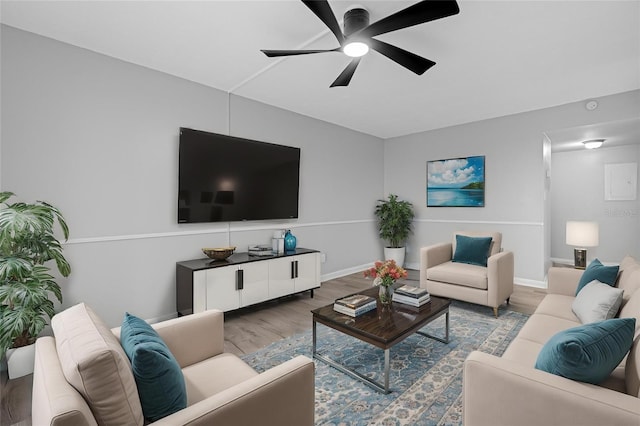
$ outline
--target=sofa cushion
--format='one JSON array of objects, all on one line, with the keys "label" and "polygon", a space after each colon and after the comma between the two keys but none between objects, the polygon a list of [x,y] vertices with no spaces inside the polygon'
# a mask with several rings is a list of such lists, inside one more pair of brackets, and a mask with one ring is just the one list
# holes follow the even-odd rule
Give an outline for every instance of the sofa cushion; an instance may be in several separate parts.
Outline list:
[{"label": "sofa cushion", "polygon": [[626,393],[633,396],[640,398],[640,336],[636,336],[631,350],[627,358],[625,369],[625,375]]},{"label": "sofa cushion", "polygon": [[198,402],[258,375],[259,374],[247,364],[235,355],[228,353],[224,353],[184,368],[183,371],[187,389],[189,407]]},{"label": "sofa cushion", "polygon": [[613,318],[617,313],[622,302],[623,290],[602,283],[596,280],[594,280],[583,287],[575,298],[572,305],[572,310],[583,324],[595,322]]},{"label": "sofa cushion", "polygon": [[603,283],[613,286],[615,285],[616,280],[619,269],[619,265],[611,266],[604,266],[598,259],[594,259],[588,266],[580,278],[576,291],[576,296],[584,286],[594,280],[597,280]]},{"label": "sofa cushion", "polygon": [[133,374],[136,381],[140,400],[145,418],[153,422],[174,413],[187,407],[187,396],[184,378],[181,370],[176,360],[164,342],[153,328],[145,321],[126,312],[120,332],[120,339],[122,346],[131,362]]},{"label": "sofa cushion", "polygon": [[575,296],[570,296],[558,294],[548,294],[543,299],[538,306],[535,311],[536,314],[541,314],[564,319],[577,323],[574,325],[579,325],[580,321],[572,310],[572,305],[575,299]]},{"label": "sofa cushion", "polygon": [[472,237],[492,237],[492,242],[490,248],[490,252],[489,256],[492,256],[502,251],[501,240],[502,242],[502,234],[499,232],[473,231],[457,231],[453,234],[452,241],[452,253],[455,253],[456,247],[456,235],[462,235]]},{"label": "sofa cushion", "polygon": [[635,318],[617,318],[599,322],[583,325],[563,331],[553,336],[542,348],[536,361],[535,368],[541,370],[570,379],[593,384],[599,384],[605,380],[624,358],[631,348],[635,327]]},{"label": "sofa cushion", "polygon": [[454,263],[450,261],[427,269],[427,279],[429,280],[453,284],[487,290],[487,268],[475,265],[460,263]]},{"label": "sofa cushion", "polygon": [[630,256],[626,256],[620,264],[620,271],[616,285],[616,286],[624,291],[622,306],[624,306],[635,292],[640,288],[640,264],[637,260]]},{"label": "sofa cushion", "polygon": [[546,344],[552,336],[562,331],[581,325],[578,319],[570,320],[554,316],[536,313],[531,316],[523,326],[518,335],[518,337],[542,344]]},{"label": "sofa cushion", "polygon": [[541,343],[536,342],[516,336],[505,351],[501,358],[508,359],[526,367],[532,368],[534,367],[539,353],[544,345]]},{"label": "sofa cushion", "polygon": [[622,306],[618,315],[619,318],[636,318],[636,335],[640,334],[640,291],[636,291],[632,296],[627,303]]},{"label": "sofa cushion", "polygon": [[93,311],[88,305],[80,303],[52,317],[51,325],[55,336],[57,353],[66,379],[85,399],[98,423],[102,425],[142,425],[144,420],[135,382],[128,359],[118,340],[111,331]]},{"label": "sofa cushion", "polygon": [[461,235],[456,235],[456,246],[452,261],[460,263],[464,263],[486,267],[492,240],[492,237],[472,237]]}]

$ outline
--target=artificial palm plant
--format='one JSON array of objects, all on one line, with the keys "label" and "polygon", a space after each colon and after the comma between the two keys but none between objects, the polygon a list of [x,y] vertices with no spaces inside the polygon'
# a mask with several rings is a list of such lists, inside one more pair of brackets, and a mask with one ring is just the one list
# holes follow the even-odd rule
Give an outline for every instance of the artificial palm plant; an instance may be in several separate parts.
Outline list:
[{"label": "artificial palm plant", "polygon": [[68,238],[68,227],[61,213],[56,207],[41,201],[31,204],[20,202],[6,203],[14,194],[10,192],[0,192],[0,358],[10,347],[21,347],[32,343],[55,313],[51,294],[62,303],[61,289],[45,264],[54,260],[59,273],[66,278],[70,273],[70,265],[63,255],[61,245],[54,233],[55,223],[58,223],[65,240]]},{"label": "artificial palm plant", "polygon": [[389,247],[396,248],[400,248],[408,237],[412,230],[412,221],[414,217],[413,205],[407,201],[399,200],[396,194],[390,194],[387,200],[379,200],[375,208],[374,212],[378,220],[379,237],[389,242]]}]

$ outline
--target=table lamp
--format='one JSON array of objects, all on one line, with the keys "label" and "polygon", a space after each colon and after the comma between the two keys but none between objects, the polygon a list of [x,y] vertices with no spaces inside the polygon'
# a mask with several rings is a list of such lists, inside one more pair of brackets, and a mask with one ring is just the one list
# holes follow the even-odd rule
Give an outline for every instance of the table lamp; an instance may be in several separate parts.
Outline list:
[{"label": "table lamp", "polygon": [[577,269],[586,269],[586,263],[587,251],[585,247],[594,247],[599,245],[599,228],[597,222],[579,221],[567,221],[566,226],[566,244],[574,247],[574,267]]}]

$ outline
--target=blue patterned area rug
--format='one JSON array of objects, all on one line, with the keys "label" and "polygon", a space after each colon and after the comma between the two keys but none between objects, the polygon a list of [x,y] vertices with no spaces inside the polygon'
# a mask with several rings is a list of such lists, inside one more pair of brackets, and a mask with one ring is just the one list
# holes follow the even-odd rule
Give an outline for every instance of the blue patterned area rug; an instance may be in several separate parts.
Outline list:
[{"label": "blue patterned area rug", "polygon": [[[468,354],[476,350],[500,356],[525,322],[528,316],[520,313],[501,310],[499,318],[495,318],[490,308],[454,301],[450,308],[450,342],[446,344],[415,334],[393,347],[390,352],[390,385],[392,393],[385,395],[315,359],[316,371],[315,383],[316,389],[316,425],[337,425],[344,426],[369,425],[462,425],[462,373],[463,363]],[[379,382],[383,382],[384,352],[378,348],[318,324],[318,351],[338,361]],[[252,354],[243,356],[244,360],[258,371],[262,372],[297,355],[312,356],[312,330],[308,331],[274,343]],[[438,336],[444,336],[445,320],[443,316],[424,327],[422,331]]]}]

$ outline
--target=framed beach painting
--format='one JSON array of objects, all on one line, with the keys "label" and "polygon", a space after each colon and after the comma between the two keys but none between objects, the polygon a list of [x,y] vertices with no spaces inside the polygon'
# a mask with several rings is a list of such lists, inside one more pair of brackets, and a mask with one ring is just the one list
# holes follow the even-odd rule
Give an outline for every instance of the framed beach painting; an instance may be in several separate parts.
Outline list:
[{"label": "framed beach painting", "polygon": [[471,157],[447,159],[443,160],[427,161],[427,207],[484,207],[485,199],[485,156],[473,156]]}]

